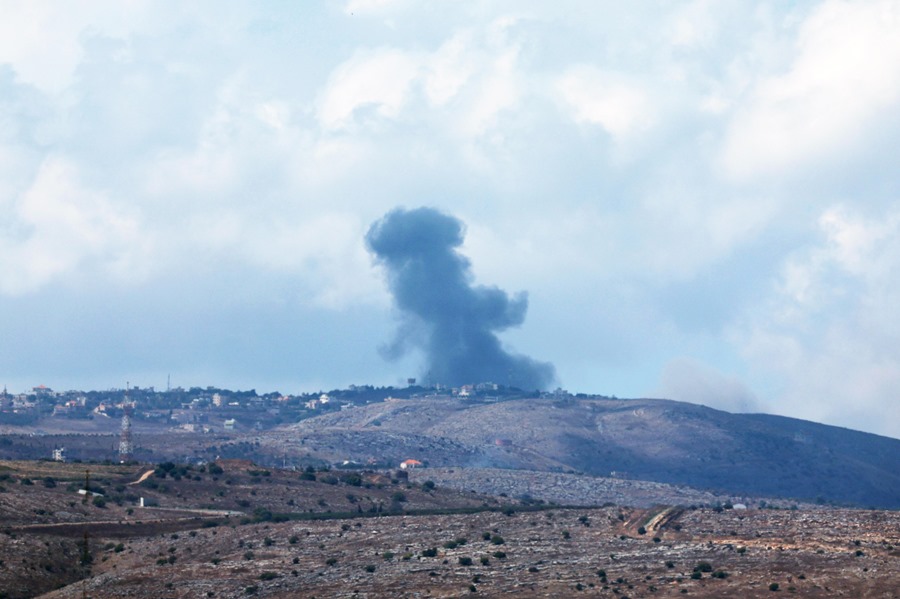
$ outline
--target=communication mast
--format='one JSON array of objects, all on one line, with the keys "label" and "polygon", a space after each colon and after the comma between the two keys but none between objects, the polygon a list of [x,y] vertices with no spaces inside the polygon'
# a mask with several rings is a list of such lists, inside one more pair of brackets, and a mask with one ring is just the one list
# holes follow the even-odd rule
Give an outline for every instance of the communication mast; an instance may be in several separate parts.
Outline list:
[{"label": "communication mast", "polygon": [[125,463],[133,460],[133,445],[131,425],[131,419],[135,404],[128,399],[128,383],[126,383],[125,397],[122,405],[123,413],[121,424],[121,432],[119,448],[119,459],[120,463]]}]

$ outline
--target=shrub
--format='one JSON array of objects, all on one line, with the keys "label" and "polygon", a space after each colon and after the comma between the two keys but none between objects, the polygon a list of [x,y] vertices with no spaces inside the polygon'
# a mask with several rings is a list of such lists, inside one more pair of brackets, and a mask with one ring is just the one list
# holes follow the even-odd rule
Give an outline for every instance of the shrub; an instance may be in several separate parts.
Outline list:
[{"label": "shrub", "polygon": [[259,579],[264,581],[271,580],[278,578],[280,576],[276,572],[268,571],[264,571],[259,575]]},{"label": "shrub", "polygon": [[248,550],[243,555],[244,559],[248,561],[253,560],[254,558],[254,554],[253,552]]},{"label": "shrub", "polygon": [[771,583],[768,588],[769,588],[770,591],[778,591],[780,586],[779,583]]},{"label": "shrub", "polygon": [[337,562],[338,561],[337,558],[331,557],[326,560],[326,565],[331,566],[335,565]]},{"label": "shrub", "polygon": [[394,556],[394,552],[386,551],[382,553],[382,557],[387,561],[392,560]]},{"label": "shrub", "polygon": [[703,574],[699,571],[695,571],[691,574],[690,578],[693,579],[701,579]]},{"label": "shrub", "polygon": [[369,564],[365,566],[365,571],[370,573],[375,572],[376,568],[377,567],[373,564]]},{"label": "shrub", "polygon": [[539,571],[537,567],[536,566],[532,566],[528,568],[528,572],[532,573],[536,573]]},{"label": "shrub", "polygon": [[299,537],[296,535],[292,535],[289,539],[289,544],[297,544],[299,540]]},{"label": "shrub", "polygon": [[428,548],[430,549],[426,549],[421,552],[422,557],[436,557],[438,553],[438,552],[437,548]]},{"label": "shrub", "polygon": [[490,539],[492,544],[497,545],[502,545],[506,542],[505,541],[499,534],[493,534]]},{"label": "shrub", "polygon": [[672,569],[676,566],[675,565],[673,561],[667,561],[666,560],[665,565],[668,569]]},{"label": "shrub", "polygon": [[697,572],[712,572],[713,569],[711,564],[705,561],[701,561],[695,566],[694,571]]},{"label": "shrub", "polygon": [[48,476],[43,479],[43,485],[47,488],[52,488],[56,487],[56,482],[54,478]]},{"label": "shrub", "polygon": [[637,530],[638,534],[643,535],[647,532],[645,527],[644,526],[640,526]]},{"label": "shrub", "polygon": [[458,560],[459,564],[463,566],[470,566],[474,563],[473,562],[472,558],[467,556],[462,556],[458,558]]},{"label": "shrub", "polygon": [[501,559],[505,559],[507,556],[505,552],[501,551],[496,551],[492,554],[494,558]]},{"label": "shrub", "polygon": [[490,563],[490,559],[486,556],[481,556],[480,559],[480,563],[485,566],[489,565]]},{"label": "shrub", "polygon": [[273,518],[273,514],[269,510],[260,507],[255,509],[253,513],[253,517],[256,522],[271,521]]},{"label": "shrub", "polygon": [[422,489],[426,491],[430,491],[434,489],[436,485],[435,485],[434,481],[428,480],[422,484]]},{"label": "shrub", "polygon": [[725,571],[721,570],[717,570],[711,574],[713,578],[724,579],[728,577],[728,573]]},{"label": "shrub", "polygon": [[97,496],[95,495],[92,500],[92,504],[96,507],[101,508],[105,508],[106,504],[106,500],[101,496]]}]

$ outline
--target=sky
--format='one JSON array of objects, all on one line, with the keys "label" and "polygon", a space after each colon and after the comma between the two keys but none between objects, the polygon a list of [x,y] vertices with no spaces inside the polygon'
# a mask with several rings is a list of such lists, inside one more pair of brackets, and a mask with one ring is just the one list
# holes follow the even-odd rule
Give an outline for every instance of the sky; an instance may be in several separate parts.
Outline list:
[{"label": "sky", "polygon": [[504,349],[555,366],[556,384],[572,392],[678,399],[736,412],[767,412],[900,437],[900,96],[900,1],[770,1],[598,2],[349,0],[326,2],[0,1],[0,383],[17,393],[42,383],[59,390],[140,386],[211,386],[297,393],[359,384],[396,385],[422,373],[421,351],[388,361],[385,351],[401,321],[384,270],[364,242],[369,227],[394,209],[432,208],[465,224],[459,253],[470,262],[472,285],[498,288],[529,301],[523,323],[498,334]]}]

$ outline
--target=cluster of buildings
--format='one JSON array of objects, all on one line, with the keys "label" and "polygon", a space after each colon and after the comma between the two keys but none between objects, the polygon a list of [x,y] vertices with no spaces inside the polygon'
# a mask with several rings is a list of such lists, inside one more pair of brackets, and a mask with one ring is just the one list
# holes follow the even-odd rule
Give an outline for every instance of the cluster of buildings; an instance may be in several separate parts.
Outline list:
[{"label": "cluster of buildings", "polygon": [[[441,385],[426,387],[415,386],[415,379],[409,379],[410,386],[404,388],[361,386],[352,385],[347,389],[288,396],[277,392],[260,395],[254,391],[233,391],[211,387],[183,389],[179,388],[156,391],[151,387],[143,389],[135,387],[128,390],[130,399],[125,401],[125,390],[57,392],[41,384],[26,393],[10,394],[5,388],[0,396],[0,424],[29,425],[43,418],[89,419],[106,418],[118,420],[124,417],[126,403],[133,409],[128,418],[136,423],[165,426],[173,430],[196,433],[223,431],[265,430],[274,426],[296,422],[320,413],[348,409],[354,406],[398,399],[429,397],[441,398],[454,397],[462,400],[495,401],[520,392],[491,382],[486,382],[449,388]],[[570,396],[565,390],[558,390],[543,395],[560,398]]]}]

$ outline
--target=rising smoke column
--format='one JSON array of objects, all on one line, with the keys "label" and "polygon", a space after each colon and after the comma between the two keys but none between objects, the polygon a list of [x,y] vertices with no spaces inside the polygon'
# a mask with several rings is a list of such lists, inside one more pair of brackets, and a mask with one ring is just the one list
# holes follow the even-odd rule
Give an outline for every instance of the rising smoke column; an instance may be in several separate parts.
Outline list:
[{"label": "rising smoke column", "polygon": [[496,333],[523,323],[527,309],[527,295],[522,292],[511,298],[499,287],[471,286],[470,261],[455,250],[462,244],[464,234],[462,221],[431,208],[419,208],[413,210],[395,209],[371,226],[366,236],[367,246],[386,268],[389,286],[397,306],[405,317],[389,352],[396,356],[413,346],[424,350],[427,360],[427,376],[431,382],[455,386],[490,381],[509,384],[524,389],[546,389],[555,379],[553,365],[534,361],[526,356],[512,355],[503,350]]}]

